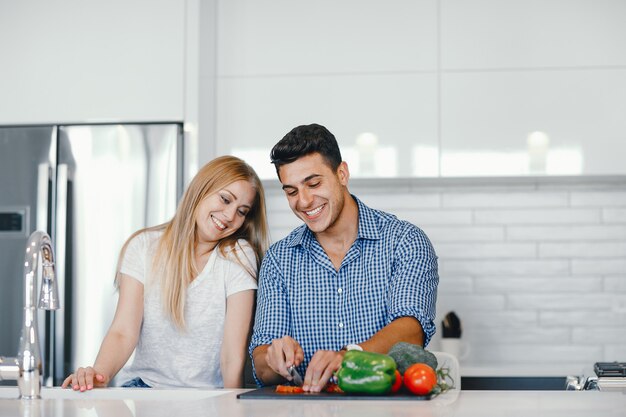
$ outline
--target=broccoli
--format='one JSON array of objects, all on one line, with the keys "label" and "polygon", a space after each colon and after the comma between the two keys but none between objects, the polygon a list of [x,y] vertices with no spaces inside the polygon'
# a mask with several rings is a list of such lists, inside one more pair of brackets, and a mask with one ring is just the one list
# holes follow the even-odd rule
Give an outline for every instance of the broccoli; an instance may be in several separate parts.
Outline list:
[{"label": "broccoli", "polygon": [[437,370],[438,363],[434,354],[417,345],[404,342],[398,342],[389,350],[388,355],[392,357],[396,362],[398,371],[403,375],[407,368],[416,363],[425,363],[435,370]]}]

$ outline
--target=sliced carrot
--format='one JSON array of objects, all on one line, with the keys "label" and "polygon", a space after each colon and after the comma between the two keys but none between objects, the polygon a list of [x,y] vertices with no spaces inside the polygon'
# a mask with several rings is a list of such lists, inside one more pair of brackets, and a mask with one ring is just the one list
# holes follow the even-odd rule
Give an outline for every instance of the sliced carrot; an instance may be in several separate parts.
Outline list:
[{"label": "sliced carrot", "polygon": [[301,388],[303,387],[284,385],[277,385],[276,388],[276,392],[279,393],[302,393],[305,391]]},{"label": "sliced carrot", "polygon": [[334,393],[343,393],[343,391],[337,384],[329,382],[324,389],[325,392]]}]

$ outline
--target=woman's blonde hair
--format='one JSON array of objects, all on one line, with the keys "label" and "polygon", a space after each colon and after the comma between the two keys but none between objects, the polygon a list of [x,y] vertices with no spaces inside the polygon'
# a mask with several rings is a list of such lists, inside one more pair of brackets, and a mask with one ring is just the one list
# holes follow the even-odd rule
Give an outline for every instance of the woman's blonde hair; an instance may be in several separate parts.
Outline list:
[{"label": "woman's blonde hair", "polygon": [[140,230],[129,238],[122,249],[118,266],[119,274],[120,263],[128,242],[135,236],[148,230],[162,230],[163,233],[158,243],[153,264],[154,271],[160,271],[162,298],[164,309],[174,323],[180,328],[185,328],[184,312],[185,300],[187,287],[200,271],[196,269],[194,252],[197,242],[196,212],[200,203],[207,197],[235,182],[242,180],[250,183],[256,191],[253,204],[240,228],[231,235],[221,240],[218,247],[223,257],[228,252],[234,254],[237,262],[241,265],[256,279],[256,273],[248,266],[251,260],[243,262],[234,250],[239,239],[244,239],[251,245],[255,254],[257,271],[263,256],[269,245],[269,239],[263,186],[254,169],[241,159],[233,156],[221,156],[204,165],[194,177],[184,193],[173,218],[165,224]]}]

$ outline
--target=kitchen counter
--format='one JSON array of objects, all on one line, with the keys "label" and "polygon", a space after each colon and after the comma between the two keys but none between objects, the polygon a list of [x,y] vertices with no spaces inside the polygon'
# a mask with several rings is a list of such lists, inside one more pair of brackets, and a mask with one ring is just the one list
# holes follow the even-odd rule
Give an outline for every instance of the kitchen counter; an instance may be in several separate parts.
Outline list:
[{"label": "kitchen counter", "polygon": [[626,392],[574,391],[450,391],[429,401],[354,400],[295,400],[291,399],[267,400],[237,400],[237,394],[248,390],[190,390],[125,389],[115,388],[95,390],[84,394],[58,388],[43,389],[43,400],[17,400],[17,388],[0,388],[0,416],[57,417],[82,417],[183,416],[187,417],[214,416],[255,417],[267,416],[278,417],[357,417],[380,416],[388,417],[417,416],[423,417],[516,416],[533,417],[537,416],[564,417],[596,415],[606,417],[623,416],[626,409]]}]

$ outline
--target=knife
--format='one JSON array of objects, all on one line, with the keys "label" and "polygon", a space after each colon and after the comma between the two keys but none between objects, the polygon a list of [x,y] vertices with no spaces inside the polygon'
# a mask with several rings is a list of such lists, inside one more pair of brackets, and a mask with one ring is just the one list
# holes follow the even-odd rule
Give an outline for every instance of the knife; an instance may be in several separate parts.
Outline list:
[{"label": "knife", "polygon": [[304,385],[303,384],[303,380],[301,376],[294,365],[293,365],[287,368],[287,370],[291,377],[292,377],[292,381],[295,385],[300,386]]}]

